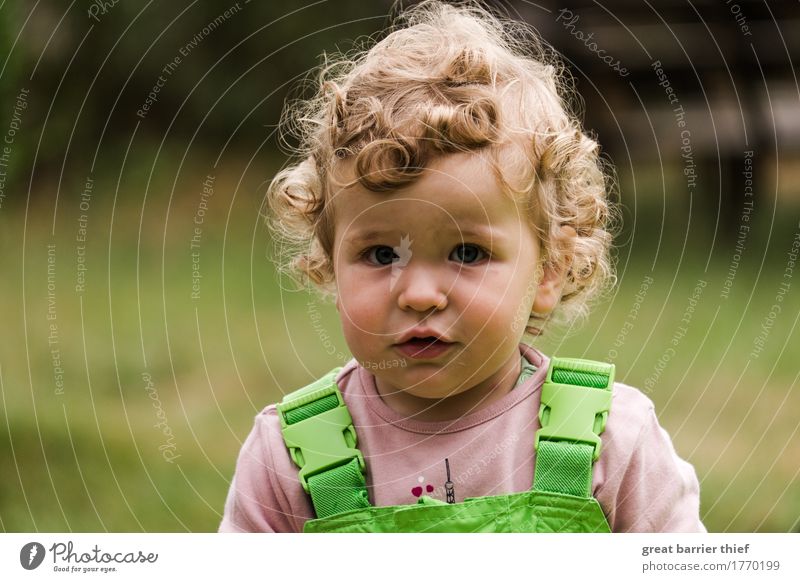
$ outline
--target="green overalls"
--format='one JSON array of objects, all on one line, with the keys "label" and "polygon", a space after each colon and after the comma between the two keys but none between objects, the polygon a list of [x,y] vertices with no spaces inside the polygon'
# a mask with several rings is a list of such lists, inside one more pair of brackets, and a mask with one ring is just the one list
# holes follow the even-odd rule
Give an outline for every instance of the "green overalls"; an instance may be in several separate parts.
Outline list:
[{"label": "green overalls", "polygon": [[299,480],[311,498],[317,518],[305,522],[304,532],[610,532],[609,526],[597,500],[591,494],[592,468],[600,453],[601,439],[611,402],[614,373],[614,365],[586,360],[552,358],[542,390],[539,417],[541,428],[536,431],[533,446],[537,452],[532,489],[521,493],[464,499],[461,503],[449,503],[423,496],[416,504],[376,507],[370,506],[365,481],[365,461],[357,446],[356,430],[334,379],[341,368],[336,368],[317,381],[286,396],[277,407],[285,443],[294,462],[300,467]]}]

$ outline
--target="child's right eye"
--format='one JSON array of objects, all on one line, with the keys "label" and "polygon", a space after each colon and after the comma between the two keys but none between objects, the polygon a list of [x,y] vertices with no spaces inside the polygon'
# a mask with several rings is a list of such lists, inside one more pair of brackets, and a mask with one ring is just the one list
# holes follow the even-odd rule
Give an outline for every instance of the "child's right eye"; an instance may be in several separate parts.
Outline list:
[{"label": "child's right eye", "polygon": [[378,245],[380,246],[374,246],[367,249],[363,252],[362,256],[372,263],[382,265],[389,265],[393,263],[395,259],[399,259],[399,256],[394,252],[392,247]]}]

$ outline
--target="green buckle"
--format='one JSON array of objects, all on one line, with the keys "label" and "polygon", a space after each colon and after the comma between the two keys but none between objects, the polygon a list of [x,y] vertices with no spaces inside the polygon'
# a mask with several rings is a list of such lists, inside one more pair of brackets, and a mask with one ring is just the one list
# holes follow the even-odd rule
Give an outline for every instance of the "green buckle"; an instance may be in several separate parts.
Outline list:
[{"label": "green buckle", "polygon": [[[282,428],[282,433],[291,457],[295,464],[300,467],[299,478],[304,490],[309,493],[308,478],[347,463],[354,458],[358,459],[361,471],[365,473],[365,463],[362,453],[356,448],[357,438],[351,417],[345,405],[341,394],[332,378],[328,375],[323,379],[329,379],[330,384],[322,388],[310,391],[303,390],[289,395],[277,407]],[[306,406],[331,395],[335,395],[338,404],[332,408],[293,423],[288,422],[286,416],[290,411]]]},{"label": "green buckle", "polygon": [[[599,458],[602,442],[599,436],[604,430],[611,404],[615,365],[579,359],[552,358],[542,390],[539,415],[541,427],[536,433],[534,446],[537,451],[540,439],[549,440],[588,443],[594,447],[593,462]],[[583,385],[552,382],[554,371],[561,376],[570,376],[571,381],[582,382],[587,378],[596,380],[600,378],[605,386],[587,387]]]}]

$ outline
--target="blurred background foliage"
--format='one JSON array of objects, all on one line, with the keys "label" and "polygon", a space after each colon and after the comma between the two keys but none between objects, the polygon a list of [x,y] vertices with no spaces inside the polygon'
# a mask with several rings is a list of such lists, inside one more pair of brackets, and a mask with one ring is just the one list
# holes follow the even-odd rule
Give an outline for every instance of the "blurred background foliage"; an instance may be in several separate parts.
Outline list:
[{"label": "blurred background foliage", "polygon": [[[324,51],[348,50],[356,39],[378,34],[398,7],[387,1],[249,2],[74,2],[5,0],[0,8],[0,155],[5,151],[0,197],[0,321],[5,332],[0,340],[0,527],[6,531],[211,531],[217,527],[239,448],[260,408],[350,358],[333,308],[278,277],[269,257],[270,240],[258,215],[266,183],[287,158],[275,132],[285,100],[313,89],[313,71]],[[620,284],[578,329],[551,330],[536,345],[547,353],[611,360],[618,365],[618,379],[646,390],[681,455],[695,465],[702,484],[702,516],[711,531],[796,531],[800,512],[797,361],[798,283],[790,254],[798,238],[800,114],[794,63],[800,51],[794,2],[617,2],[576,1],[567,9],[553,2],[497,2],[499,8],[530,23],[563,54],[583,101],[587,127],[597,135],[607,158],[615,164],[624,223],[615,248]],[[674,111],[652,65],[659,60],[685,111],[697,184],[690,189]],[[753,211],[745,213],[745,151],[753,151]],[[629,74],[622,76],[597,57],[599,48],[618,59]],[[162,75],[158,99],[142,110]]]}]

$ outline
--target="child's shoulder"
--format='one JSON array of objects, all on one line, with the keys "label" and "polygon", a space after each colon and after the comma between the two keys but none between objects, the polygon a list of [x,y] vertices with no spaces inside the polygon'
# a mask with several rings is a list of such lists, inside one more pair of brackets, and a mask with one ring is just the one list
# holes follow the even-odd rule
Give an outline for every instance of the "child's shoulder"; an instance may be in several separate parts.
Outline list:
[{"label": "child's shoulder", "polygon": [[[261,464],[289,481],[296,481],[297,469],[290,456],[284,440],[281,421],[278,409],[279,401],[265,406],[255,417],[254,425],[248,438],[242,450],[247,450],[250,456],[259,458]],[[282,391],[286,396],[303,389],[335,372],[334,378],[347,403],[347,394],[354,391],[351,386],[355,375],[351,372],[356,368],[355,360],[351,360],[344,366],[332,369],[328,373],[322,374],[316,380],[305,385]]]},{"label": "child's shoulder", "polygon": [[615,382],[613,387],[611,412],[617,409],[622,409],[623,413],[632,413],[638,415],[653,410],[655,406],[651,399],[638,388],[619,382]]},{"label": "child's shoulder", "polygon": [[604,432],[602,438],[607,452],[614,451],[618,453],[623,457],[629,457],[632,448],[637,446],[643,434],[658,426],[658,422],[655,411],[655,406],[651,399],[640,390],[632,386],[619,382],[614,382],[611,406]]}]

